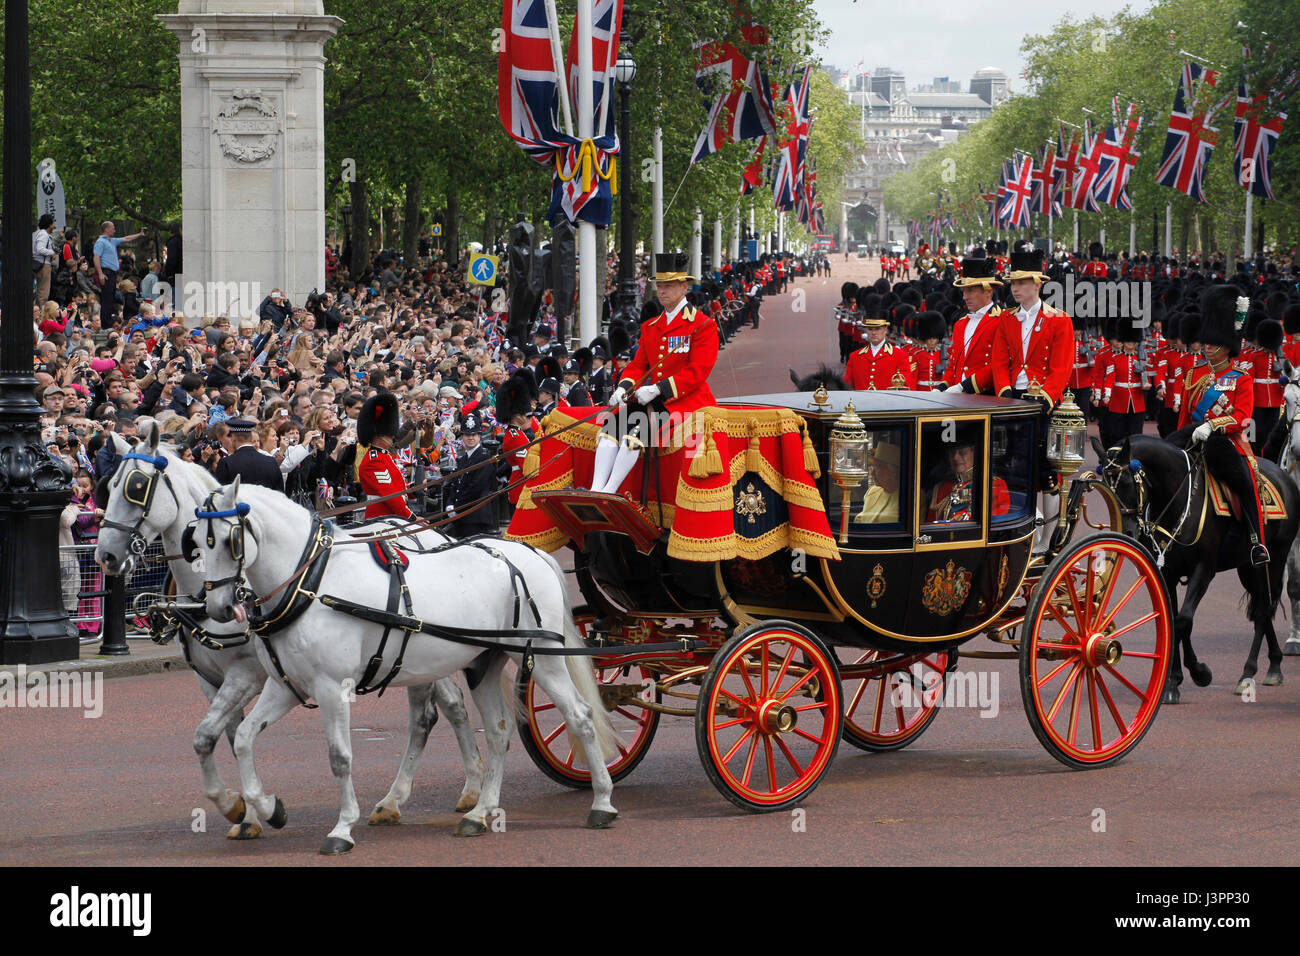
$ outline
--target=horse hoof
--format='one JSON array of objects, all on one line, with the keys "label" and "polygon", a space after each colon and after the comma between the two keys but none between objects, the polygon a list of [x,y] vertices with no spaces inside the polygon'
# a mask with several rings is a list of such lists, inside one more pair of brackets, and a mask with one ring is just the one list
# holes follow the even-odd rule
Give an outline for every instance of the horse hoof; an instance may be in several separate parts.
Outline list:
[{"label": "horse hoof", "polygon": [[1238,683],[1234,689],[1233,695],[1240,696],[1253,691],[1255,682],[1253,678],[1242,678]]},{"label": "horse hoof", "polygon": [[1300,640],[1288,640],[1284,647],[1283,652],[1285,656],[1300,656]]},{"label": "horse hoof", "polygon": [[467,818],[462,818],[458,823],[453,834],[458,837],[475,837],[483,835],[488,831],[487,826],[483,823]]},{"label": "horse hoof", "polygon": [[328,837],[324,842],[318,854],[328,856],[345,854],[349,852],[353,849],[354,845],[352,841],[336,837]]},{"label": "horse hoof", "polygon": [[589,829],[603,829],[610,828],[619,815],[615,812],[592,809],[589,813],[585,826]]},{"label": "horse hoof", "polygon": [[287,824],[287,810],[284,804],[280,798],[276,797],[273,813],[268,817],[267,821],[270,826],[276,829],[281,829]]},{"label": "horse hoof", "polygon": [[227,833],[227,839],[234,840],[251,840],[260,837],[262,830],[261,825],[254,822],[239,822],[232,826]]},{"label": "horse hoof", "polygon": [[479,793],[474,793],[470,794],[463,794],[458,801],[455,807],[455,811],[463,813],[472,809],[477,805],[479,798]]},{"label": "horse hoof", "polygon": [[1212,680],[1212,672],[1210,667],[1202,662],[1197,662],[1197,664],[1188,669],[1195,685],[1201,687],[1209,686]]},{"label": "horse hoof", "polygon": [[368,824],[372,826],[386,826],[397,825],[400,821],[400,811],[382,806],[377,806],[368,819]]},{"label": "horse hoof", "polygon": [[1162,695],[1162,704],[1177,705],[1180,701],[1180,691],[1178,685],[1167,685]]},{"label": "horse hoof", "polygon": [[1261,682],[1263,686],[1281,686],[1284,682],[1283,675],[1280,670],[1270,670]]},{"label": "horse hoof", "polygon": [[223,814],[227,820],[234,824],[238,824],[242,822],[246,815],[246,805],[242,795],[237,795],[235,803]]}]

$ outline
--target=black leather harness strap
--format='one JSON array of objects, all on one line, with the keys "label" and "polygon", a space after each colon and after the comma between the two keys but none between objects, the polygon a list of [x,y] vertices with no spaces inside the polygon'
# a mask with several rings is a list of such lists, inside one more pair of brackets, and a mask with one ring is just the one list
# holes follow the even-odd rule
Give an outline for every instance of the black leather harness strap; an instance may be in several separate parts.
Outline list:
[{"label": "black leather harness strap", "polygon": [[[402,642],[392,668],[379,684],[370,687],[371,682],[382,665],[384,652],[392,629],[392,625],[386,625],[376,652],[368,662],[365,670],[355,689],[355,694],[362,695],[377,691],[380,698],[388,685],[399,673],[412,632],[404,628]],[[407,617],[412,616],[413,609],[410,591],[405,579],[405,565],[388,542],[382,541],[375,544],[385,558],[389,573],[389,589],[387,601],[387,612],[391,614],[397,612],[399,595]]]}]

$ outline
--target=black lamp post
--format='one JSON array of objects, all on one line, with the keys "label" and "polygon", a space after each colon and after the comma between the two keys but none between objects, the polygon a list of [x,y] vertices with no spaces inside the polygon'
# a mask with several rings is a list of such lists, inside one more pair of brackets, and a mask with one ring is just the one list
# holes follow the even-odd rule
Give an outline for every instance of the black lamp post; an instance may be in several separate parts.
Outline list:
[{"label": "black lamp post", "polygon": [[620,144],[620,157],[624,171],[620,178],[621,195],[620,202],[619,275],[618,288],[613,297],[612,319],[622,319],[630,329],[636,329],[639,319],[637,305],[635,233],[633,219],[632,184],[635,178],[630,164],[630,88],[636,72],[636,64],[633,58],[627,33],[620,34],[620,48],[615,70],[620,100],[619,134]]},{"label": "black lamp post", "polygon": [[0,324],[0,664],[34,664],[77,659],[80,645],[62,602],[58,548],[59,516],[69,499],[72,475],[65,465],[48,454],[42,440],[39,421],[43,408],[34,400],[30,319],[33,305],[30,241],[34,205],[31,130],[27,0],[5,0],[4,132],[3,159],[3,320]]}]

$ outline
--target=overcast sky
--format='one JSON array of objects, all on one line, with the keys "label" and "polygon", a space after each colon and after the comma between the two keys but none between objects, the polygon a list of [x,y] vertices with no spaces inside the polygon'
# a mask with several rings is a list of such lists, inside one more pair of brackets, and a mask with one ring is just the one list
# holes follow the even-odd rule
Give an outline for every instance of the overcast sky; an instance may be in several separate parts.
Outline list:
[{"label": "overcast sky", "polygon": [[974,71],[992,65],[1007,73],[1013,92],[1025,89],[1020,76],[1025,69],[1019,50],[1026,34],[1045,34],[1068,12],[1077,22],[1094,15],[1109,16],[1130,5],[1135,11],[1149,10],[1152,0],[1042,0],[1035,2],[1000,0],[914,0],[910,2],[871,0],[815,0],[815,7],[824,25],[830,30],[830,39],[822,51],[823,63],[846,71],[865,58],[868,71],[886,65],[906,75],[908,89],[942,75],[961,82],[965,92]]}]

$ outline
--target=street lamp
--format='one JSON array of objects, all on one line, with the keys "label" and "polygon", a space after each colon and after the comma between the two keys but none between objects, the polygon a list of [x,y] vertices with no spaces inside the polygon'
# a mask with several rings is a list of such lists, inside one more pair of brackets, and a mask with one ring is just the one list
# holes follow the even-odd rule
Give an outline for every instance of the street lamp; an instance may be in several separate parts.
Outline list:
[{"label": "street lamp", "polygon": [[633,226],[632,184],[635,177],[630,173],[630,89],[636,73],[636,64],[631,51],[630,39],[626,33],[621,33],[619,54],[614,68],[620,99],[619,133],[620,147],[620,160],[623,166],[621,182],[619,254],[619,280],[610,319],[622,319],[629,329],[636,329],[639,318],[637,303],[635,234]]},{"label": "street lamp", "polygon": [[7,0],[5,5],[3,155],[3,271],[2,307],[5,320],[0,326],[0,664],[38,664],[79,658],[79,642],[62,602],[58,542],[60,516],[69,499],[72,471],[48,453],[40,431],[41,406],[35,401],[30,322],[33,302],[32,274],[29,266],[33,186],[27,0]]}]

